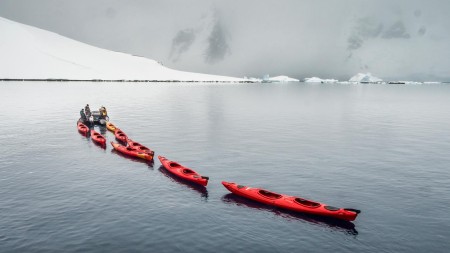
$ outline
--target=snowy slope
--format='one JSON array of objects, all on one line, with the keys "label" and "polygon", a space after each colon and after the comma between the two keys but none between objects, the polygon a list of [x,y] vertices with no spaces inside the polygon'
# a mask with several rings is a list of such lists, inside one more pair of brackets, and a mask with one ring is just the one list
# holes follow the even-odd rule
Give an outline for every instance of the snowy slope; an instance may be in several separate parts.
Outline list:
[{"label": "snowy slope", "polygon": [[170,81],[217,81],[234,82],[247,81],[240,78],[202,74],[174,70],[163,66],[154,60],[122,53],[110,51],[85,44],[59,35],[54,33],[8,20],[0,17],[0,79],[55,79],[88,80],[96,79],[111,80],[147,80]]}]

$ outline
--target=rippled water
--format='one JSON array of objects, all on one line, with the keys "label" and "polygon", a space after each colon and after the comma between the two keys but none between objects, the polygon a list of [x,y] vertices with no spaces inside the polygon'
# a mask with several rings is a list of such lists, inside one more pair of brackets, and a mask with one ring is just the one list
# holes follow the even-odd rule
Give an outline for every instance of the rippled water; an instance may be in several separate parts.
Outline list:
[{"label": "rippled water", "polygon": [[[0,82],[0,252],[43,251],[120,252],[360,252],[447,252],[450,247],[450,136],[450,85],[419,86],[355,85],[346,86],[291,84],[249,85],[148,83],[68,83]],[[156,159],[153,165],[124,157],[112,151],[110,145],[104,150],[79,134],[75,125],[80,110],[87,102],[94,109],[103,105],[107,107],[111,120],[131,137],[155,150],[157,155],[163,155],[210,177],[207,190],[188,185],[167,175]],[[221,184],[224,180],[307,198],[336,206],[362,209],[355,223],[345,223],[287,212],[248,201],[230,194]],[[113,140],[113,134],[105,132],[108,141]]]}]

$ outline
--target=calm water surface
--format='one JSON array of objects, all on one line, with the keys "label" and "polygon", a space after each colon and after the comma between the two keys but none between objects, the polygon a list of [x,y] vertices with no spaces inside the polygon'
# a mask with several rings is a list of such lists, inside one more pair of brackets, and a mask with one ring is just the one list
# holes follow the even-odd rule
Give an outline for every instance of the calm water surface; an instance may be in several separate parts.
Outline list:
[{"label": "calm water surface", "polygon": [[[0,82],[0,252],[269,252],[447,252],[450,248],[450,85],[419,86],[355,85],[345,86],[292,84],[240,85],[149,83],[72,83]],[[75,125],[81,109],[87,102],[93,110],[103,105],[107,107],[111,121],[127,133],[129,137],[154,149],[157,154],[179,162],[211,178],[207,190],[188,185],[167,175],[157,159],[151,164],[121,156],[108,147],[104,150],[78,133]],[[336,206],[362,209],[355,223],[346,223],[291,213],[262,205],[232,195],[220,184],[222,180],[229,181],[311,199]],[[113,134],[106,132],[107,140],[114,140]]]}]

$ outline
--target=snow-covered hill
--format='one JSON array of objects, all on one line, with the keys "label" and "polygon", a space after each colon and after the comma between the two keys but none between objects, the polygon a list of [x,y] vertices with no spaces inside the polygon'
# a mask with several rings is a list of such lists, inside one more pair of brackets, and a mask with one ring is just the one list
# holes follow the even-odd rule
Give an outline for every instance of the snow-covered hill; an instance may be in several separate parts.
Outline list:
[{"label": "snow-covered hill", "polygon": [[170,69],[153,60],[123,53],[110,51],[85,44],[54,33],[8,20],[0,17],[0,79],[55,79],[88,80],[100,79],[105,80],[140,80],[163,81],[208,81],[234,82],[249,81],[239,78],[186,72]]}]

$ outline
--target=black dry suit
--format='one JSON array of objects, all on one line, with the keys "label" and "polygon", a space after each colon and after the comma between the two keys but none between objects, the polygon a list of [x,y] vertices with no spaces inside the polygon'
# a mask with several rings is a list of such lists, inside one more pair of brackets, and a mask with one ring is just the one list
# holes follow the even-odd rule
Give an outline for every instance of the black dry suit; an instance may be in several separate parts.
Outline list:
[{"label": "black dry suit", "polygon": [[91,113],[89,106],[90,105],[86,105],[85,108],[85,113],[87,117],[90,117]]},{"label": "black dry suit", "polygon": [[87,118],[85,114],[83,109],[81,109],[80,112],[81,120],[84,122],[88,121],[87,120]]}]

